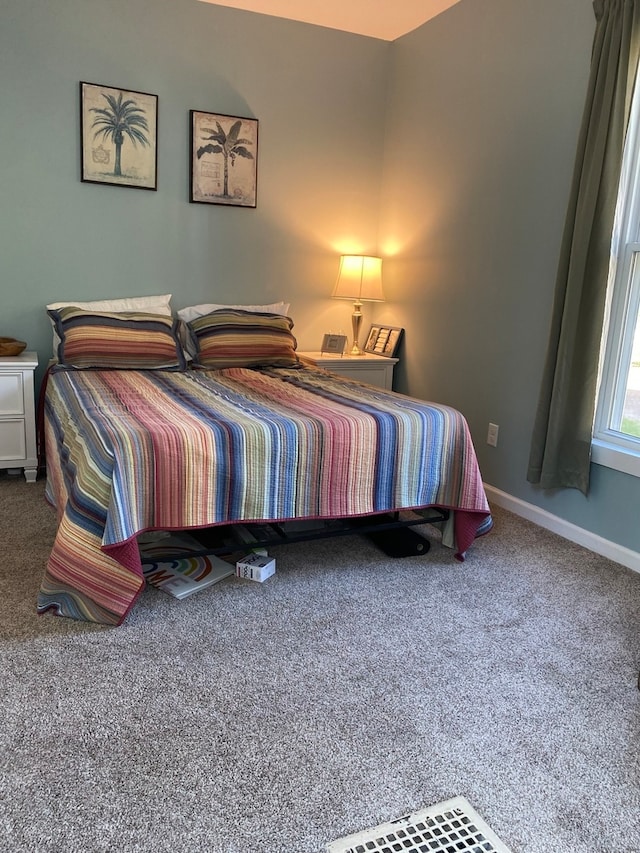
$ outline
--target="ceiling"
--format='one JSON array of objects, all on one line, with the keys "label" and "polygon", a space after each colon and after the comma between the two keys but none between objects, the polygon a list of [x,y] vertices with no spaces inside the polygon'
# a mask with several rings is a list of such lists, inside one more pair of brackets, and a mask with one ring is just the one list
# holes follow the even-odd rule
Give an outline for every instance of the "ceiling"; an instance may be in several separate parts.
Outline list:
[{"label": "ceiling", "polygon": [[290,19],[391,41],[417,28],[446,9],[456,4],[459,0],[395,0],[201,0],[218,5]]}]

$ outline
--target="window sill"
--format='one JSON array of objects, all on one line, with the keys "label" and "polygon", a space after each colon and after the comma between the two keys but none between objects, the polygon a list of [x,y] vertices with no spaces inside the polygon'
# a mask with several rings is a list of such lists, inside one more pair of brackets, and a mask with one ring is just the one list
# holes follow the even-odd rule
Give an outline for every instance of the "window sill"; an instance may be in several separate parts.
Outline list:
[{"label": "window sill", "polygon": [[596,464],[623,472],[635,476],[640,477],[640,452],[607,442],[601,439],[592,439],[592,448],[591,461]]}]

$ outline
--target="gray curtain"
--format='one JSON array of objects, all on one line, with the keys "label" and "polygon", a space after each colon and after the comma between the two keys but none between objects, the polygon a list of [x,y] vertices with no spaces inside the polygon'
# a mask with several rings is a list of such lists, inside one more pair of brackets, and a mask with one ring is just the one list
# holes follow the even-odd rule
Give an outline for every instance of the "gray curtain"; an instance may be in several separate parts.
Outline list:
[{"label": "gray curtain", "polygon": [[640,0],[595,0],[596,24],[587,97],[580,133],[558,269],[551,327],[546,360],[532,440],[527,479],[543,488],[573,487],[588,492],[592,432],[600,345],[603,325],[612,233],[624,142],[640,48]]}]

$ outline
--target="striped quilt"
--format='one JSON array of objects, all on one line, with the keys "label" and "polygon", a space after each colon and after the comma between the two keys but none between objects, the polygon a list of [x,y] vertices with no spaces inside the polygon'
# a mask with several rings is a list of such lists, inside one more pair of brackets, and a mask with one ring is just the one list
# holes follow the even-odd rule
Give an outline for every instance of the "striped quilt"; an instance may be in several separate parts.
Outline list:
[{"label": "striped quilt", "polygon": [[306,518],[340,518],[406,508],[435,506],[453,509],[454,548],[461,559],[474,538],[491,527],[491,518],[466,421],[458,411],[355,382],[321,370],[308,368],[258,370],[232,368],[214,371],[54,370],[47,381],[44,412],[47,465],[47,498],[57,509],[58,529],[38,598],[38,610],[105,624],[121,624],[144,586],[136,535],[142,531],[195,528],[243,520],[267,521]]}]

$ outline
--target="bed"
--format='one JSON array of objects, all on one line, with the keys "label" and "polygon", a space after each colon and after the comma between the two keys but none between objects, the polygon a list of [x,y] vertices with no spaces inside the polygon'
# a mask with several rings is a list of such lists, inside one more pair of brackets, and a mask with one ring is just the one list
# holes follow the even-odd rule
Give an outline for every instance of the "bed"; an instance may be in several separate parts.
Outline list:
[{"label": "bed", "polygon": [[[48,374],[43,399],[43,430],[47,467],[47,498],[57,511],[57,532],[38,596],[37,611],[110,625],[121,625],[145,586],[137,538],[143,532],[159,530],[191,530],[235,523],[364,517],[401,510],[434,507],[450,510],[451,523],[443,539],[461,560],[475,538],[491,528],[491,517],[466,420],[457,410],[366,385],[299,362],[289,349],[283,363],[250,350],[258,360],[270,365],[247,363],[246,340],[242,346],[243,357],[229,358],[229,340],[224,345],[225,358],[205,359],[206,341],[199,340],[201,357],[188,364],[181,358],[167,364],[160,346],[149,345],[151,330],[145,332],[146,349],[136,360],[128,340],[122,350],[122,364],[104,366],[78,357],[69,317],[86,326],[86,314],[63,308],[57,314],[61,361]],[[238,317],[231,317],[235,339]],[[144,359],[153,350],[151,364]]]}]

